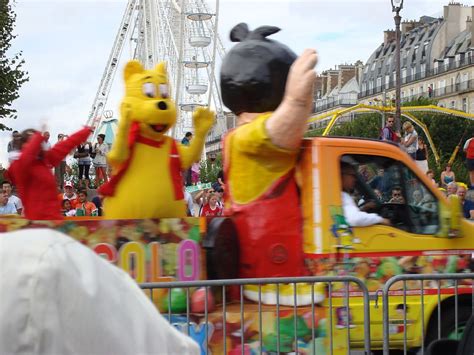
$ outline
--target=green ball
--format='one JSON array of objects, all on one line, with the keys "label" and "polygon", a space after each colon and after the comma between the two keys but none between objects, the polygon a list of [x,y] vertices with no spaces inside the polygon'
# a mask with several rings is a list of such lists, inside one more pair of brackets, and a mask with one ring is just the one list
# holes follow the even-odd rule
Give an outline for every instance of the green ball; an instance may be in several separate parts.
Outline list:
[{"label": "green ball", "polygon": [[[166,295],[163,300],[162,306],[163,312],[168,312],[170,308],[172,313],[180,313],[185,312],[187,307],[186,296],[186,291],[181,288],[174,288],[169,291],[171,295]],[[169,300],[171,297],[171,307],[169,307]]]}]

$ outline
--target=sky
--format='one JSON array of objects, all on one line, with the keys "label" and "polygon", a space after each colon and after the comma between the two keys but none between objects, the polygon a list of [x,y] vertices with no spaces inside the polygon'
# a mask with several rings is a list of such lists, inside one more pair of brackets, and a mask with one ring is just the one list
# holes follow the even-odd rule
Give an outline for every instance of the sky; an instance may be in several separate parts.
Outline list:
[{"label": "sky", "polygon": [[[30,127],[39,129],[45,123],[51,133],[51,142],[55,142],[58,133],[72,133],[86,123],[91,108],[126,6],[127,0],[17,0],[14,9],[17,15],[15,31],[17,37],[12,44],[11,54],[21,51],[26,62],[24,68],[28,71],[30,80],[20,89],[20,97],[12,104],[18,111],[18,118],[6,120],[3,124],[20,131]],[[282,31],[270,37],[286,44],[298,54],[306,48],[316,48],[319,54],[318,72],[346,63],[353,63],[359,60],[366,61],[374,50],[383,42],[383,31],[394,28],[393,17],[390,0],[219,0],[218,31],[226,48],[232,47],[227,37],[231,29],[238,22],[247,22],[251,30],[263,24],[280,27]],[[442,15],[443,6],[448,4],[449,0],[405,0],[401,14],[403,19],[413,20],[425,15],[437,17]],[[124,62],[130,58],[129,50],[124,49],[107,108],[116,112],[122,95],[122,85],[121,72]],[[7,167],[6,147],[12,132],[0,132],[0,163]],[[214,8],[217,0],[208,0],[209,7]],[[463,0],[464,5],[473,5],[473,0]]]}]

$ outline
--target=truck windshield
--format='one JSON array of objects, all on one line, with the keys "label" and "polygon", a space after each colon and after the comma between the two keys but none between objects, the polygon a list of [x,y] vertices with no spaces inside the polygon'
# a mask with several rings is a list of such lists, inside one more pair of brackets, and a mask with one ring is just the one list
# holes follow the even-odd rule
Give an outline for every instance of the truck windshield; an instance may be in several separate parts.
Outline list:
[{"label": "truck windshield", "polygon": [[390,220],[393,226],[417,234],[435,234],[439,228],[439,213],[437,200],[430,190],[419,178],[416,173],[399,161],[384,157],[373,155],[346,155],[340,158],[344,161],[352,161],[357,170],[357,183],[352,195],[357,205],[362,208],[369,202],[375,202],[375,206],[369,212],[375,212]]}]

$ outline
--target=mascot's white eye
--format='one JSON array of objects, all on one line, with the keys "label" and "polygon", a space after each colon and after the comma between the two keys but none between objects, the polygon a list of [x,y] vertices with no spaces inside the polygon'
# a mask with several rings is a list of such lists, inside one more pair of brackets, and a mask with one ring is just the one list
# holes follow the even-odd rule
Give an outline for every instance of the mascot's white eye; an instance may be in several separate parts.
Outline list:
[{"label": "mascot's white eye", "polygon": [[167,84],[160,84],[159,87],[159,92],[161,97],[164,98],[168,98],[169,96],[169,89]]},{"label": "mascot's white eye", "polygon": [[143,83],[143,94],[150,98],[155,98],[156,96],[156,88],[155,84],[147,82],[149,83]]}]

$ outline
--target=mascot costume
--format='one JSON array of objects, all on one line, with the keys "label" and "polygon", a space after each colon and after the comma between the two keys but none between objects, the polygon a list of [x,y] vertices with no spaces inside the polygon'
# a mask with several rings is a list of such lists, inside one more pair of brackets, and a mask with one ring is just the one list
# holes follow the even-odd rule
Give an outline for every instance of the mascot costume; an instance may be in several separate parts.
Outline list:
[{"label": "mascot costume", "polygon": [[[250,32],[246,24],[241,23],[232,29],[230,37],[233,42],[239,42],[226,54],[221,68],[220,81],[223,101],[238,117],[238,126],[224,138],[224,174],[226,178],[227,194],[226,209],[236,223],[239,237],[240,259],[239,277],[246,278],[286,277],[304,276],[308,274],[304,265],[302,215],[298,189],[295,178],[295,169],[303,136],[312,110],[313,88],[316,76],[314,68],[317,62],[316,51],[308,49],[298,58],[287,46],[266,37],[279,31],[277,27],[263,26]],[[298,289],[298,305],[310,302],[311,296],[309,288],[304,290]],[[276,287],[262,288],[263,303],[268,296],[268,300],[275,299]],[[258,299],[258,288],[246,285],[245,296],[251,299]],[[294,290],[280,287],[280,302],[287,294],[290,304]]]},{"label": "mascot costume", "polygon": [[164,134],[176,123],[176,107],[169,95],[169,85],[164,61],[160,63],[152,70],[145,70],[138,61],[131,61],[126,65],[124,73],[125,85],[125,96],[121,105],[121,116],[114,144],[108,156],[108,160],[114,172],[111,180],[100,188],[100,193],[105,197],[104,206],[105,216],[112,219],[127,218],[134,219],[172,217],[186,217],[181,171],[189,168],[193,162],[199,160],[205,141],[205,136],[214,122],[214,113],[204,108],[198,108],[193,115],[195,131],[193,139],[189,146],[178,145],[174,139]]}]

